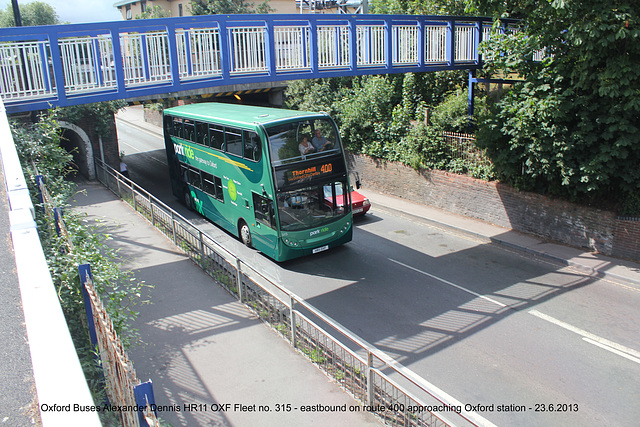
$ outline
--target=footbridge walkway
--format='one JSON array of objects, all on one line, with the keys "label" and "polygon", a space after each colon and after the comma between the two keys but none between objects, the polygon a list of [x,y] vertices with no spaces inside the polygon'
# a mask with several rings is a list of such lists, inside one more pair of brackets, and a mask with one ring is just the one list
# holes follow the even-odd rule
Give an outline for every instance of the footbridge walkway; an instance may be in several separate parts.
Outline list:
[{"label": "footbridge walkway", "polygon": [[481,41],[491,36],[493,22],[491,18],[388,15],[303,14],[295,15],[215,15],[67,25],[5,28],[0,29],[0,95],[9,114],[13,113],[118,99],[135,100],[172,95],[219,86],[329,77],[448,70],[473,70],[483,67],[478,47]]}]

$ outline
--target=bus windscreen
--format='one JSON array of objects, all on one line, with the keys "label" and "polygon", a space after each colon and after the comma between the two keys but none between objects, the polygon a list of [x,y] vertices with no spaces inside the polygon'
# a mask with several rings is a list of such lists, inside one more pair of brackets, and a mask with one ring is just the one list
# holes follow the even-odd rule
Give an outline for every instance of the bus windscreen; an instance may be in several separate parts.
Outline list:
[{"label": "bus windscreen", "polygon": [[336,129],[331,119],[319,119],[305,120],[276,125],[266,128],[269,139],[269,144],[271,155],[272,164],[276,165],[308,159],[315,157],[320,157],[325,154],[340,151]]},{"label": "bus windscreen", "polygon": [[277,201],[280,220],[280,228],[284,231],[295,231],[309,229],[321,226],[345,215],[349,210],[349,205],[345,202],[343,194],[347,194],[346,187],[346,181],[337,181],[295,189],[295,190],[279,192]]}]

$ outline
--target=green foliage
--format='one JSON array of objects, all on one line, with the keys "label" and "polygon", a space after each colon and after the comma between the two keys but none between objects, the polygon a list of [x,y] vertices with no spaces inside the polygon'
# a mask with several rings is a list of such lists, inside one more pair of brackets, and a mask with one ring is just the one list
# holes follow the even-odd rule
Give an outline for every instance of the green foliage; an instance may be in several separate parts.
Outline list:
[{"label": "green foliage", "polygon": [[396,133],[397,129],[391,125],[392,120],[393,107],[399,100],[391,80],[385,77],[377,76],[367,76],[353,80],[353,86],[349,94],[336,102],[335,110],[341,125],[341,133],[346,146],[353,151],[362,151],[377,157],[384,157],[390,145],[390,139]]},{"label": "green foliage", "polygon": [[191,11],[192,15],[232,14],[252,14],[257,13],[264,14],[274,11],[269,5],[269,0],[265,0],[256,7],[254,3],[250,3],[243,0],[192,0],[190,3]]},{"label": "green foliage", "polygon": [[402,162],[417,169],[421,168],[432,169],[445,169],[450,160],[450,155],[443,138],[441,130],[435,127],[422,124],[411,128],[409,132],[399,145],[398,149],[399,157],[397,160]]},{"label": "green foliage", "polygon": [[[498,15],[522,16],[524,32],[489,42],[489,49],[496,54],[485,56],[492,68],[515,72],[526,78],[526,82],[514,86],[511,92],[494,106],[494,117],[481,124],[481,141],[487,147],[503,179],[520,187],[577,199],[612,196],[619,199],[640,189],[640,89],[640,17],[638,8],[623,0],[570,2],[563,1],[543,2],[527,0],[506,6],[504,2],[486,1],[481,5]],[[530,60],[532,51],[543,46],[547,55],[544,61],[536,63]]]},{"label": "green foliage", "polygon": [[469,123],[469,110],[468,96],[465,91],[458,89],[447,96],[444,101],[436,106],[430,114],[430,123],[434,126],[444,131],[464,133],[468,131]]},{"label": "green foliage", "polygon": [[[75,194],[75,185],[62,179],[70,169],[69,164],[72,156],[60,147],[61,130],[56,121],[60,110],[51,110],[36,123],[12,123],[12,133],[36,209],[38,230],[47,261],[68,325],[90,385],[96,386],[100,384],[100,370],[96,367],[94,351],[88,338],[86,319],[78,269],[79,264],[91,264],[95,287],[125,347],[139,341],[138,333],[131,325],[136,316],[135,305],[141,303],[141,292],[144,285],[136,280],[130,272],[122,271],[114,253],[104,243],[110,237],[95,232],[86,222],[85,218],[67,208],[66,201]],[[65,224],[73,243],[71,250],[63,237],[59,237],[50,225],[51,218],[47,218],[36,196],[38,192],[35,177],[38,173],[42,175],[52,198],[52,204],[57,207],[63,207]]]},{"label": "green foliage", "polygon": [[[64,205],[67,199],[72,196],[74,190],[72,184],[63,179],[72,170],[70,166],[72,155],[60,147],[61,130],[57,122],[59,115],[59,110],[53,110],[42,116],[36,124],[26,123],[21,124],[16,122],[12,122],[12,132],[17,151],[28,181],[35,182],[35,165],[46,181],[58,206]],[[32,196],[37,194],[36,190],[31,192]]]},{"label": "green foliage", "polygon": [[[25,26],[57,25],[61,23],[53,7],[44,2],[34,1],[19,6],[22,25]],[[12,5],[9,3],[5,9],[6,10],[0,10],[0,27],[16,27]]]},{"label": "green foliage", "polygon": [[634,193],[629,193],[624,196],[621,208],[619,213],[621,216],[636,217],[640,217],[640,192],[632,192]]},{"label": "green foliage", "polygon": [[[464,90],[456,89],[466,82],[466,77],[459,71],[381,76],[367,76],[356,78],[342,78],[296,81],[288,86],[286,102],[288,108],[315,111],[326,111],[335,118],[339,126],[343,143],[351,152],[361,152],[380,159],[400,162],[415,168],[451,169],[484,177],[493,177],[491,166],[479,167],[463,162],[454,162],[442,136],[442,130],[465,131],[468,123],[467,100]],[[436,124],[432,126],[423,125],[426,106],[431,106],[436,118]]]},{"label": "green foliage", "polygon": [[136,15],[134,19],[146,19],[165,18],[169,18],[172,14],[170,10],[165,10],[162,6],[156,5],[150,6],[152,7],[147,6],[144,12],[140,15]]},{"label": "green foliage", "polygon": [[370,13],[383,14],[397,14],[420,15],[454,15],[459,16],[467,13],[467,0],[452,0],[448,1],[436,0],[370,0]]},{"label": "green foliage", "polygon": [[285,105],[289,108],[306,111],[324,111],[335,117],[336,111],[333,106],[348,93],[352,86],[352,78],[329,78],[327,79],[317,79],[297,80],[290,82],[287,87]]},{"label": "green foliage", "polygon": [[93,123],[94,127],[98,134],[105,135],[110,133],[113,122],[113,115],[119,110],[126,107],[127,103],[121,99],[114,101],[107,101],[90,104],[85,104],[66,107],[60,110],[59,115],[63,118],[73,123],[78,123],[81,121],[88,123]]}]

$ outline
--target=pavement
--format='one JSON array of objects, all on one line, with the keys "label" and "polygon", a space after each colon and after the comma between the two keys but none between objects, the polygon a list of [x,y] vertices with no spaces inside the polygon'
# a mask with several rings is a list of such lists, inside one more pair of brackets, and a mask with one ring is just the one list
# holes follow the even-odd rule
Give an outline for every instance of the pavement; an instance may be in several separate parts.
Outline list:
[{"label": "pavement", "polygon": [[[186,425],[321,425],[344,426],[379,425],[378,420],[369,414],[356,411],[301,412],[304,405],[340,408],[359,407],[357,402],[214,282],[147,222],[98,183],[86,181],[79,186],[87,192],[79,193],[74,202],[75,209],[86,213],[87,221],[112,237],[109,244],[118,251],[124,267],[132,271],[137,279],[149,284],[141,299],[153,303],[139,306],[140,315],[136,323],[144,342],[129,351],[141,381],[152,379],[161,419],[173,426]],[[420,218],[438,227],[549,259],[598,277],[608,277],[626,281],[633,286],[640,286],[640,264],[554,243],[508,229],[457,215],[363,188],[358,190],[372,201],[372,209],[385,209],[399,215]],[[2,254],[0,300],[4,302],[0,336],[4,343],[0,371],[0,423],[13,426],[32,425],[28,409],[35,397],[24,325],[19,310],[17,277],[12,272],[12,254],[5,194],[0,205],[0,228],[6,237],[0,243]],[[140,107],[129,107],[117,115],[117,119],[161,135],[161,128],[144,122]]]},{"label": "pavement", "polygon": [[[151,302],[135,308],[141,313],[133,326],[139,329],[142,342],[127,351],[140,381],[152,380],[157,405],[164,410],[158,412],[163,421],[173,426],[203,426],[220,425],[243,426],[278,426],[287,425],[356,426],[381,425],[374,416],[358,409],[361,405],[237,300],[218,285],[151,224],[97,182],[83,182],[73,204],[73,209],[86,214],[86,221],[100,233],[108,234],[112,239],[106,243],[116,251],[124,269],[132,271],[136,279],[148,284],[139,300]],[[335,409],[303,413],[303,406],[319,406]]]}]

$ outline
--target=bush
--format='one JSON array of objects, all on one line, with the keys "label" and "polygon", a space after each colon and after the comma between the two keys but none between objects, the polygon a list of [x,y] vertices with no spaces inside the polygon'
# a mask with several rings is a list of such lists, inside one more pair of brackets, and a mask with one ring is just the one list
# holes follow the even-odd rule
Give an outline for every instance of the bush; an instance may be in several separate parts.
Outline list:
[{"label": "bush", "polygon": [[444,131],[463,133],[468,131],[469,127],[469,117],[468,96],[463,90],[459,89],[450,93],[446,96],[445,100],[434,108],[430,116],[430,123],[434,126]]},{"label": "bush", "polygon": [[631,217],[640,217],[640,192],[627,193],[623,198],[622,205],[619,214],[620,216]]},{"label": "bush", "polygon": [[54,206],[68,208],[67,200],[75,194],[75,185],[63,179],[70,169],[71,155],[60,147],[61,130],[57,122],[58,110],[53,110],[42,116],[36,124],[12,123],[12,133],[36,211],[38,230],[51,275],[74,342],[90,386],[96,395],[102,395],[101,370],[95,362],[95,354],[89,339],[79,274],[78,265],[87,263],[91,265],[95,286],[125,348],[140,340],[137,330],[130,326],[138,313],[133,309],[141,302],[141,292],[144,284],[136,280],[131,273],[122,270],[114,252],[105,245],[109,237],[90,230],[83,217],[65,208],[64,222],[74,245],[70,250],[64,237],[58,236],[49,223],[37,198],[38,190],[35,178],[38,173],[42,175],[51,195]]}]

